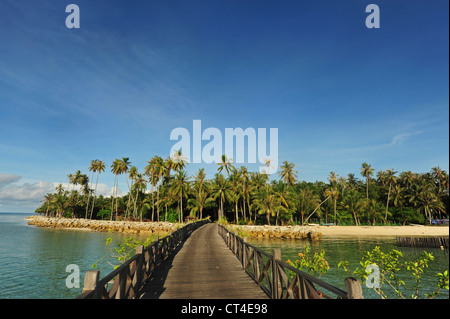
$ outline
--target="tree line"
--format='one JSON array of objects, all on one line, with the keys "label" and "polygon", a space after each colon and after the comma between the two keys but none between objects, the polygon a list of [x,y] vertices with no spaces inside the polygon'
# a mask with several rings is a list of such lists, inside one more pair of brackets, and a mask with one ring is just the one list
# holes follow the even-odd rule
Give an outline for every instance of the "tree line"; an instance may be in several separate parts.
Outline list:
[{"label": "tree line", "polygon": [[[190,177],[185,170],[187,162],[179,150],[166,159],[156,155],[150,159],[141,173],[127,158],[115,159],[109,168],[115,177],[112,196],[97,195],[97,187],[100,175],[108,168],[102,160],[92,160],[89,167],[90,177],[79,170],[68,176],[69,184],[65,189],[61,183],[53,192],[45,195],[41,205],[35,212],[48,216],[94,219],[127,220],[176,221],[181,222],[187,218],[203,218],[210,215],[213,219],[225,220],[239,224],[266,224],[270,225],[299,224],[314,222],[348,225],[374,224],[428,224],[434,218],[448,218],[449,206],[449,176],[445,170],[435,166],[428,173],[398,172],[392,169],[375,171],[370,164],[364,163],[360,167],[361,179],[351,173],[346,176],[339,176],[333,171],[329,173],[327,182],[321,181],[312,182],[300,181],[294,164],[286,161],[281,164],[277,179],[269,179],[269,174],[251,172],[244,166],[236,168],[230,158],[223,154],[214,178],[207,179],[203,167]],[[117,194],[119,178],[126,179],[129,192],[121,197]],[[268,168],[271,161],[266,161]]]}]

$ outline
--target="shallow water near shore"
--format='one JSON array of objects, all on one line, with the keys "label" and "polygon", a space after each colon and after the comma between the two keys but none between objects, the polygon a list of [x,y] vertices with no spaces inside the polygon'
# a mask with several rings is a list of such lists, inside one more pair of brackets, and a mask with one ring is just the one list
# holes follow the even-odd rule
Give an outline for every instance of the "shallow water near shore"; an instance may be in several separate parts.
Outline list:
[{"label": "shallow water near shore", "polygon": [[[69,299],[77,297],[82,289],[85,272],[92,269],[91,265],[101,258],[109,254],[105,244],[107,238],[111,237],[115,242],[131,237],[144,241],[149,235],[100,232],[72,229],[41,228],[28,225],[24,218],[32,214],[12,214],[0,213],[0,299]],[[337,269],[337,263],[341,260],[348,260],[353,265],[357,265],[364,251],[373,249],[376,245],[381,246],[383,250],[397,249],[403,252],[405,256],[418,256],[422,250],[404,247],[396,247],[394,238],[383,238],[333,237],[325,236],[318,241],[312,242],[303,240],[251,239],[251,243],[271,253],[274,248],[281,248],[283,260],[294,259],[305,245],[311,245],[312,252],[325,249],[326,257],[332,268],[321,279],[342,289],[344,288],[344,278],[349,275],[341,269]],[[426,249],[432,252],[436,259],[425,273],[431,274],[425,277],[422,283],[425,293],[427,286],[434,286],[435,279],[433,274],[448,269],[448,250],[444,251],[437,249]],[[80,288],[74,288],[70,289],[66,287],[66,279],[71,273],[66,271],[66,267],[71,264],[79,265],[80,273]],[[98,263],[101,278],[112,271],[112,267],[104,261]],[[365,298],[373,298],[377,297],[367,288],[363,287]],[[439,298],[448,298],[448,291]],[[112,257],[104,259],[114,261]]]},{"label": "shallow water near shore", "polygon": [[[107,256],[104,260],[98,263],[101,278],[114,270],[106,261],[114,262],[114,258],[111,258],[105,244],[109,236],[116,242],[131,237],[143,241],[149,236],[102,232],[79,229],[65,229],[43,228],[28,225],[24,218],[32,214],[12,214],[0,213],[0,299],[42,299],[67,299],[74,298],[81,293],[85,272],[92,269],[91,266],[102,257]],[[74,272],[66,272],[66,267],[71,264],[76,264],[80,270],[80,288],[66,288],[66,278]]]}]

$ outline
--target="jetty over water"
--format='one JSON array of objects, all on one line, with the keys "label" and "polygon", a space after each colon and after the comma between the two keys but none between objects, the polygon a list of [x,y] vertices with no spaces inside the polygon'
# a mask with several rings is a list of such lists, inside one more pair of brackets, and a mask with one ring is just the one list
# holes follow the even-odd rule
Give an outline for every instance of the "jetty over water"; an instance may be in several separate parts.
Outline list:
[{"label": "jetty over water", "polygon": [[111,273],[101,279],[98,271],[87,271],[83,291],[77,298],[82,299],[127,299],[131,298],[148,299],[316,299],[363,299],[360,282],[353,278],[345,278],[346,292],[297,269],[281,261],[281,252],[275,249],[271,255],[247,243],[245,238],[241,238],[219,225],[204,220],[188,224],[184,227],[146,247],[138,246],[135,255]]}]

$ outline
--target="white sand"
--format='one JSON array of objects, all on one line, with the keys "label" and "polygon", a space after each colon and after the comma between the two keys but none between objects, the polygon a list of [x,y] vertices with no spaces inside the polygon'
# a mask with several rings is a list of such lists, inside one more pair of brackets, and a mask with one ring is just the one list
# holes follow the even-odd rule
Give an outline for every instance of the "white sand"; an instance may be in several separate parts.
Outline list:
[{"label": "white sand", "polygon": [[399,236],[449,236],[449,226],[421,226],[416,226],[316,226],[317,231],[321,232],[323,236],[388,236],[392,237]]}]

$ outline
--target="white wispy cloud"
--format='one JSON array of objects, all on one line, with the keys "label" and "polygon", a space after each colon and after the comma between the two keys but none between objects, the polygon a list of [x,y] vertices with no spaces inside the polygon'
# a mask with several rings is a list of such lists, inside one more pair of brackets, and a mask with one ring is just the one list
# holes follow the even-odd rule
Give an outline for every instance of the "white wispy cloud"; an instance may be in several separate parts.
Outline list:
[{"label": "white wispy cloud", "polygon": [[[40,202],[47,193],[55,193],[55,188],[60,184],[62,184],[63,188],[72,190],[73,186],[67,183],[63,183],[47,181],[26,182],[20,183],[22,177],[15,174],[0,174],[0,204],[2,210],[11,211],[33,211],[40,206]],[[97,195],[112,196],[114,188],[100,182],[97,186]],[[124,192],[119,188],[117,192],[119,196],[123,196]],[[81,190],[79,186],[75,186],[75,189]]]}]

